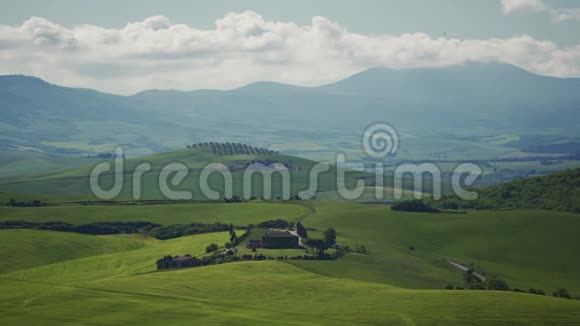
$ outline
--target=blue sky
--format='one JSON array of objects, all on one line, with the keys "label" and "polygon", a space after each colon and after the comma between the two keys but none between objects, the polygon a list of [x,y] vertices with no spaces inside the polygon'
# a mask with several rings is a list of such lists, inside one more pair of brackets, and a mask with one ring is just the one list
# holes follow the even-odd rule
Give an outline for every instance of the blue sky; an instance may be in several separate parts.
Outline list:
[{"label": "blue sky", "polygon": [[0,0],[0,74],[20,73],[38,76],[52,82],[74,86],[89,87],[117,93],[130,93],[149,88],[165,88],[186,89],[209,88],[229,89],[259,80],[269,80],[304,85],[316,85],[334,81],[373,66],[400,68],[461,64],[470,61],[510,63],[539,74],[563,77],[580,77],[580,1],[570,0],[437,0],[295,1],[252,0],[244,1],[128,0],[122,1],[24,0],[12,1]]}]

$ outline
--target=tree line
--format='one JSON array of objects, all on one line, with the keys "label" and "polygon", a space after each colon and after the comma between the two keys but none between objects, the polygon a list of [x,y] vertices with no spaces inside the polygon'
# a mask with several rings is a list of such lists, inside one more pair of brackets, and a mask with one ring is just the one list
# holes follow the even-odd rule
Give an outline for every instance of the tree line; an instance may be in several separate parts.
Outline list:
[{"label": "tree line", "polygon": [[410,200],[406,201],[401,201],[394,203],[391,207],[392,210],[397,211],[418,212],[427,213],[438,213],[441,211],[434,208],[421,200]]},{"label": "tree line", "polygon": [[202,143],[197,143],[186,146],[189,148],[209,150],[215,155],[221,156],[238,155],[268,155],[279,154],[279,152],[257,147],[252,146],[240,143],[233,143],[227,142],[223,143],[215,142],[206,142]]},{"label": "tree line", "polygon": [[[545,291],[541,289],[531,288],[526,291],[518,288],[511,288],[506,281],[498,277],[489,277],[484,280],[477,276],[474,269],[471,268],[464,272],[463,276],[464,286],[454,286],[450,284],[446,285],[444,289],[453,290],[462,290],[466,289],[471,290],[484,290],[507,291],[511,291],[523,293],[527,293],[537,295],[546,295]],[[560,288],[552,293],[552,296],[565,299],[574,299],[567,289],[564,288]],[[580,300],[580,296],[575,298]]]},{"label": "tree line", "polygon": [[550,175],[519,179],[507,183],[480,189],[478,189],[478,198],[474,200],[465,200],[456,195],[443,196],[440,200],[430,200],[429,203],[434,207],[446,210],[467,209],[485,210],[486,209],[533,209],[567,211],[567,212],[580,213],[580,198],[577,194],[578,185],[580,184],[580,168],[576,168],[555,173]]},{"label": "tree line", "polygon": [[95,222],[86,224],[76,225],[64,222],[56,221],[37,223],[39,222],[13,221],[0,222],[0,229],[31,229],[48,230],[64,232],[74,232],[83,234],[98,235],[127,234],[132,234],[136,233],[150,236],[162,240],[170,239],[188,235],[192,235],[206,233],[228,231],[234,227],[231,224],[219,223],[208,224],[194,223],[184,225],[180,224],[165,226],[159,224],[141,221],[129,222]]},{"label": "tree line", "polygon": [[47,206],[47,203],[40,200],[24,201],[16,201],[15,199],[11,199],[4,205],[12,207],[42,207]]}]

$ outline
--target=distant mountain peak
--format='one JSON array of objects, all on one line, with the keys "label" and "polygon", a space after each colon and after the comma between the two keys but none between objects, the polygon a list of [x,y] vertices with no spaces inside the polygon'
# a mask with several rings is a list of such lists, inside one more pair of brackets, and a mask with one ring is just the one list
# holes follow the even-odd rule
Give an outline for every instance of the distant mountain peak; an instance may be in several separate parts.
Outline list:
[{"label": "distant mountain peak", "polygon": [[22,83],[24,83],[35,84],[33,83],[44,85],[49,85],[51,84],[37,77],[25,75],[17,74],[13,75],[0,75],[0,82]]},{"label": "distant mountain peak", "polygon": [[514,65],[506,63],[494,62],[487,63],[475,62],[470,61],[462,64],[449,65],[445,66],[425,67],[401,68],[393,68],[380,66],[374,67],[364,70],[349,77],[345,78],[345,80],[351,78],[351,77],[377,74],[396,73],[402,73],[400,74],[439,72],[459,72],[474,73],[481,72],[492,73],[507,72],[540,76],[532,73],[524,69]]},{"label": "distant mountain peak", "polygon": [[255,92],[274,92],[278,91],[299,90],[308,90],[309,87],[300,86],[289,84],[271,81],[257,81],[241,87],[237,88],[231,91],[248,93]]}]

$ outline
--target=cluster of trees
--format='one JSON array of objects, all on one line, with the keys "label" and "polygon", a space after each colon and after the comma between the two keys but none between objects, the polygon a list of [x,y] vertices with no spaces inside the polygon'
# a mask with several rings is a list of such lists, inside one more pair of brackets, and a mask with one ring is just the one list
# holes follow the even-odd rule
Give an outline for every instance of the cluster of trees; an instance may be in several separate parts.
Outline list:
[{"label": "cluster of trees", "polygon": [[454,286],[449,284],[444,287],[450,290],[454,289],[461,290],[465,289],[474,290],[488,290],[507,291],[511,290],[510,286],[503,280],[499,278],[495,277],[489,277],[484,280],[479,276],[476,273],[474,269],[471,268],[463,273],[464,286]]},{"label": "cluster of trees", "polygon": [[245,240],[250,234],[251,233],[251,229],[249,226],[246,230],[241,236],[238,236],[233,227],[234,226],[230,224],[231,228],[229,232],[230,232],[230,241],[225,243],[225,248],[229,249],[235,247]]},{"label": "cluster of trees", "polygon": [[391,208],[395,211],[419,212],[432,213],[437,213],[441,211],[432,207],[428,204],[421,200],[410,200],[408,201],[402,201],[394,203]]},{"label": "cluster of trees", "polygon": [[[572,299],[572,295],[568,292],[568,290],[564,288],[561,288],[552,293],[552,296],[567,299]],[[580,297],[575,298],[579,300],[580,300]]]},{"label": "cluster of trees", "polygon": [[218,250],[219,246],[215,243],[212,243],[206,247],[205,250],[206,253],[210,253],[215,251]]},{"label": "cluster of trees", "polygon": [[556,210],[580,213],[580,196],[577,195],[577,189],[580,182],[580,169],[573,169],[545,176],[526,178],[512,181],[507,183],[478,190],[478,198],[475,200],[464,200],[455,195],[442,197],[440,200],[433,200],[429,203],[435,207],[445,209],[531,209]]},{"label": "cluster of trees", "polygon": [[167,255],[162,258],[156,261],[157,268],[158,270],[176,268],[195,267],[202,266],[203,264],[202,260],[195,258],[190,255],[186,255],[182,258],[187,258],[185,259],[178,259],[182,257],[176,256],[174,257],[170,255]]},{"label": "cluster of trees", "polygon": [[257,226],[261,228],[266,228],[281,229],[285,229],[290,227],[290,223],[288,221],[280,219],[275,219],[277,220],[271,220],[259,223]]},{"label": "cluster of trees", "polygon": [[[190,255],[186,255],[187,259],[175,259],[180,257],[178,256],[173,257],[169,255],[163,257],[156,262],[158,270],[172,268],[195,267],[205,266],[226,263],[236,261],[240,261],[241,257],[235,255],[231,250],[220,252],[214,250],[212,254],[201,258],[191,257]],[[218,244],[211,244],[216,246]]]},{"label": "cluster of trees", "polygon": [[251,155],[267,155],[278,154],[279,152],[257,147],[250,146],[245,144],[225,142],[226,143],[210,142],[201,143],[193,144],[186,147],[191,148],[197,148],[211,150],[214,155],[224,156],[231,155],[238,155],[242,154]]},{"label": "cluster of trees", "polygon": [[233,253],[233,251],[226,251],[222,252],[217,252],[211,255],[212,256],[203,257],[202,261],[203,265],[219,264],[240,261],[249,261],[256,260],[254,261],[269,260],[307,260],[318,259],[310,256],[293,256],[295,257],[282,256],[274,257],[270,256],[266,256],[261,253],[257,252],[253,254],[244,254],[240,256]]},{"label": "cluster of trees", "polygon": [[325,250],[332,247],[336,246],[336,230],[333,228],[327,228],[323,233],[323,239],[319,239],[307,238],[302,241],[306,246],[310,247],[312,253],[320,257],[325,255]]},{"label": "cluster of trees", "polygon": [[130,234],[137,233],[151,236],[162,240],[175,238],[187,235],[215,232],[220,232],[233,230],[232,224],[217,223],[211,224],[193,223],[185,225],[178,224],[178,225],[163,226],[155,223],[138,221],[132,222],[97,222],[79,225],[73,225],[69,223],[57,221],[53,222],[45,222],[41,223],[21,221],[5,221],[0,223],[0,229],[34,229],[49,230],[65,232],[72,232],[95,235],[126,234]]},{"label": "cluster of trees", "polygon": [[14,199],[10,199],[6,204],[6,206],[17,207],[42,207],[47,206],[47,203],[39,200],[25,201],[17,201]]},{"label": "cluster of trees", "polygon": [[[496,277],[490,277],[485,280],[483,280],[475,275],[475,271],[473,269],[469,269],[464,274],[464,287],[458,286],[454,286],[450,284],[446,285],[445,288],[451,290],[455,289],[460,290],[466,289],[473,290],[485,290],[510,291],[540,295],[547,295],[542,289],[531,288],[526,291],[516,288],[511,288],[508,283],[501,279]],[[552,296],[567,299],[573,299],[572,295],[565,288],[561,288],[552,293]]]}]

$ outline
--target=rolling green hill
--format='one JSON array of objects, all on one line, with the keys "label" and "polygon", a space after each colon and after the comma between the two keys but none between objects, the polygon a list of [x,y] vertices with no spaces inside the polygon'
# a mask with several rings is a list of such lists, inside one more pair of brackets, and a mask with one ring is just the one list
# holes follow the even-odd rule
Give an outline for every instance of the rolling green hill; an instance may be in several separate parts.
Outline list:
[{"label": "rolling green hill", "polygon": [[574,293],[580,293],[580,283],[576,276],[580,271],[580,266],[575,258],[575,248],[580,248],[580,243],[574,233],[580,225],[580,218],[575,214],[545,211],[481,211],[462,214],[444,213],[437,214],[397,212],[384,205],[377,205],[323,202],[309,203],[307,207],[297,204],[257,202],[242,203],[215,203],[140,205],[98,205],[90,206],[72,205],[31,208],[1,208],[0,220],[20,220],[34,222],[62,221],[74,224],[81,224],[99,221],[147,221],[165,225],[195,223],[230,223],[241,226],[278,218],[294,221],[301,220],[303,224],[318,231],[310,231],[311,237],[320,237],[323,229],[332,226],[338,230],[338,241],[352,247],[365,246],[369,251],[368,255],[349,255],[337,261],[293,261],[292,263],[305,269],[329,276],[375,282],[413,289],[441,289],[447,284],[461,285],[461,272],[452,268],[446,261],[447,259],[467,265],[472,265],[488,273],[505,279],[511,285],[522,289],[541,288],[549,292],[564,286]]},{"label": "rolling green hill", "polygon": [[136,249],[144,246],[147,240],[137,236],[91,236],[72,233],[67,233],[32,230],[0,230],[0,273],[4,273],[16,270],[25,269],[78,258]]},{"label": "rolling green hill", "polygon": [[478,190],[478,199],[473,201],[465,201],[453,196],[444,198],[440,201],[433,201],[432,204],[438,207],[450,209],[464,208],[487,209],[533,209],[556,210],[580,213],[580,169],[572,169],[545,176],[525,178],[512,181],[507,183]]},{"label": "rolling green hill", "polygon": [[281,262],[252,262],[220,265],[203,268],[119,277],[76,282],[56,281],[44,283],[25,278],[15,279],[15,275],[0,276],[2,288],[0,311],[4,321],[10,324],[86,324],[115,325],[123,323],[178,325],[184,323],[269,325],[274,324],[367,325],[371,324],[408,325],[442,324],[451,325],[509,325],[514,323],[564,325],[575,324],[580,318],[580,302],[524,294],[469,291],[436,291],[406,290],[379,284],[331,278],[307,272]]},{"label": "rolling green hill", "polygon": [[228,233],[210,233],[165,240],[158,240],[137,235],[97,236],[35,230],[0,230],[2,261],[0,265],[0,317],[9,324],[91,324],[108,325],[138,322],[144,324],[183,324],[184,320],[197,323],[290,324],[435,324],[458,325],[538,324],[568,325],[580,322],[580,301],[511,292],[442,290],[446,284],[462,285],[462,272],[449,265],[446,260],[473,266],[489,275],[504,278],[513,288],[541,288],[548,293],[564,286],[574,295],[580,293],[580,265],[575,255],[580,243],[574,232],[580,227],[580,218],[575,214],[545,211],[473,211],[463,214],[443,213],[439,214],[396,212],[386,205],[322,202],[273,203],[256,201],[243,203],[202,203],[131,205],[62,205],[34,208],[4,208],[0,210],[2,220],[19,219],[31,221],[63,220],[73,223],[96,221],[143,220],[166,224],[221,221],[238,224],[255,223],[276,217],[303,222],[312,237],[319,237],[324,229],[331,226],[338,230],[338,241],[354,248],[361,246],[368,248],[368,254],[350,254],[336,261],[257,261],[221,264],[190,269],[156,272],[155,260],[165,255],[203,255],[205,247],[212,242],[222,245],[228,240]]},{"label": "rolling green hill", "polygon": [[572,213],[534,210],[504,211],[471,211],[464,214],[448,213],[431,214],[392,211],[389,206],[379,205],[320,203],[315,206],[317,211],[303,220],[303,225],[321,230],[332,225],[338,232],[338,241],[354,247],[363,245],[370,251],[367,256],[351,255],[342,260],[327,262],[316,262],[298,261],[292,263],[311,271],[329,276],[378,282],[414,289],[439,289],[450,283],[455,285],[462,284],[461,273],[451,268],[444,260],[450,260],[477,268],[506,280],[510,285],[521,289],[538,288],[551,292],[563,286],[574,293],[580,293],[580,281],[577,276],[580,272],[580,264],[575,257],[580,241],[575,235],[580,225],[580,216]]},{"label": "rolling green hill", "polygon": [[[182,270],[155,272],[154,260],[164,254],[200,254],[209,242],[224,242],[228,234],[218,233],[192,236],[164,241],[149,239],[143,242],[141,247],[121,252],[82,257],[61,257],[67,260],[37,267],[17,266],[21,270],[0,272],[0,315],[7,324],[49,325],[80,324],[116,325],[121,323],[161,324],[182,324],[186,320],[193,323],[294,324],[389,324],[396,325],[431,324],[461,325],[536,324],[569,325],[580,321],[580,302],[527,294],[489,291],[457,291],[405,289],[386,284],[327,276],[314,269],[315,273],[281,262],[270,261],[233,263]],[[69,236],[55,232],[37,231],[40,235],[50,237],[54,234]],[[5,252],[8,258],[21,257],[17,252]],[[48,245],[45,250],[60,250]],[[88,243],[91,236],[82,236]]]},{"label": "rolling green hill", "polygon": [[[236,152],[226,155],[209,146],[196,146],[196,147],[161,153],[150,156],[125,160],[124,165],[122,190],[115,200],[133,200],[133,172],[139,164],[147,163],[151,165],[151,170],[142,175],[141,200],[162,200],[167,198],[160,188],[160,174],[163,168],[171,163],[180,164],[179,168],[188,174],[178,185],[171,185],[171,178],[167,178],[171,190],[192,192],[191,200],[208,200],[201,190],[199,181],[202,169],[211,163],[219,163],[227,166],[232,173],[233,196],[243,197],[243,168],[253,162],[266,165],[277,163],[285,165],[290,173],[290,194],[293,198],[300,192],[310,188],[310,171],[317,162],[293,156],[279,154],[269,151]],[[94,165],[86,166],[39,174],[0,178],[0,192],[17,194],[62,195],[69,196],[74,195],[75,200],[98,200],[91,192],[89,177]],[[357,179],[365,179],[374,182],[374,176],[368,173],[349,170],[330,165],[327,170],[317,175],[318,191],[323,199],[336,199],[335,191],[339,186],[338,171],[345,171],[344,183],[349,189],[354,187]],[[265,196],[261,171],[257,171],[251,180],[251,196],[261,198]],[[282,199],[283,195],[282,178],[281,173],[275,172],[272,176],[271,199]],[[208,180],[211,189],[218,192],[224,199],[224,178],[218,173],[213,173]],[[110,189],[114,181],[113,169],[100,176],[99,183],[105,189]],[[384,201],[392,199],[392,189],[386,188]],[[411,187],[411,183],[404,180],[403,187]],[[424,191],[429,191],[429,184],[425,183]],[[405,195],[410,197],[413,193],[405,191]],[[393,184],[388,180],[385,185]]]}]

